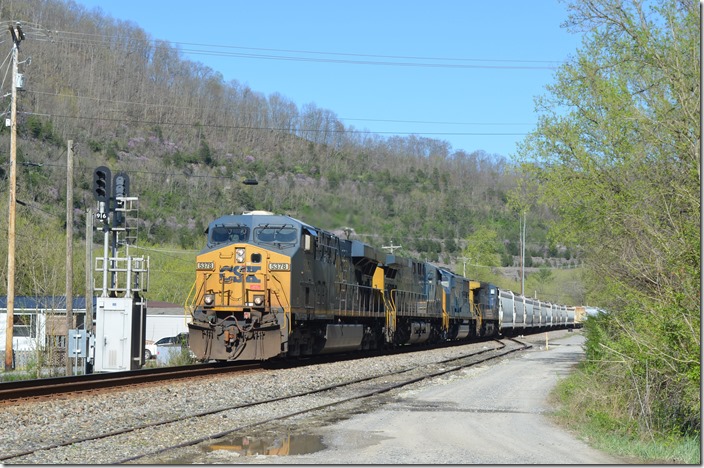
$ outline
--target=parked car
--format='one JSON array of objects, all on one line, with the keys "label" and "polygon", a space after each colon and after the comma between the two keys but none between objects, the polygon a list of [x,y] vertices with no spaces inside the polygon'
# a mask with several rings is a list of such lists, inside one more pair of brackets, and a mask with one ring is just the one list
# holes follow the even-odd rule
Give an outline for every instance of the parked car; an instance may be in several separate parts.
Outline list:
[{"label": "parked car", "polygon": [[155,358],[156,358],[157,352],[157,346],[155,342],[151,340],[145,340],[145,342],[144,357],[145,361]]},{"label": "parked car", "polygon": [[[157,364],[165,364],[175,352],[181,352],[181,350],[186,350],[191,358],[195,359],[195,355],[188,346],[188,340],[189,336],[187,332],[183,332],[176,335],[177,336],[164,337],[158,340],[155,344],[157,348]],[[174,349],[175,348],[180,348],[180,350]]]},{"label": "parked car", "polygon": [[155,344],[157,346],[188,346],[188,333],[179,333],[178,335],[169,337],[165,337],[158,340]]}]

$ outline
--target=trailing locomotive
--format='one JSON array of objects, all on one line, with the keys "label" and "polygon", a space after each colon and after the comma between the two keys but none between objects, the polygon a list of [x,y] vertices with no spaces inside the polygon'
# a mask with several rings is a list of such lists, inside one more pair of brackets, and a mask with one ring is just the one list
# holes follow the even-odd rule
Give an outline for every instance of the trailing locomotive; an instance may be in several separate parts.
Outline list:
[{"label": "trailing locomotive", "polygon": [[488,283],[471,280],[429,263],[387,254],[357,240],[347,240],[290,217],[266,212],[255,211],[237,215],[223,216],[211,222],[206,231],[208,243],[196,258],[196,279],[186,304],[193,317],[189,325],[189,346],[199,360],[265,360],[280,356],[302,356],[356,350],[368,350],[419,343],[434,343],[449,340],[464,340],[531,328],[564,327],[574,325],[574,309],[517,296]]}]

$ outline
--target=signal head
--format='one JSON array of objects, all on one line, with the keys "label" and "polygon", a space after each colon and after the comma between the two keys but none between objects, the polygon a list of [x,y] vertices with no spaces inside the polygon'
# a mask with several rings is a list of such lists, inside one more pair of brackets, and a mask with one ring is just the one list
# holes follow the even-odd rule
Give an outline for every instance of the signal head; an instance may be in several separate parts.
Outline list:
[{"label": "signal head", "polygon": [[104,166],[100,166],[94,170],[93,179],[93,193],[96,200],[103,202],[108,202],[111,195],[111,173],[110,169]]}]

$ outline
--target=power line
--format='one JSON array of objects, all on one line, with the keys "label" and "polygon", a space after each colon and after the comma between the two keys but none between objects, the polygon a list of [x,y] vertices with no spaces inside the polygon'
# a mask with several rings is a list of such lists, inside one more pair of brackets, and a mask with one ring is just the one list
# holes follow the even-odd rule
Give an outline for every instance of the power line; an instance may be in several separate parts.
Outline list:
[{"label": "power line", "polygon": [[[395,123],[411,123],[426,124],[449,125],[505,126],[535,125],[535,122],[464,122],[442,121],[405,120],[397,119],[378,119],[366,118],[344,117],[337,117],[339,120],[348,121],[382,122]],[[26,93],[56,97],[69,97],[73,99],[84,99],[107,103],[118,104],[135,105],[147,107],[189,110],[193,110],[193,106],[179,106],[171,104],[166,104],[109,99],[99,97],[70,95],[59,93],[31,90],[23,90]],[[50,114],[28,113],[27,114],[45,116],[50,117]]]},{"label": "power line", "polygon": [[[335,128],[327,128],[325,129],[293,129],[293,133],[316,133],[339,134],[395,135],[416,136],[524,136],[528,134],[527,132],[415,132],[393,131],[349,130],[343,130]],[[53,114],[44,114],[53,117],[83,120],[105,121],[119,123],[139,123],[143,124],[188,127],[197,125],[185,122],[170,122],[135,119],[127,119],[100,117],[89,117]],[[254,130],[291,132],[291,128],[282,128],[263,126],[242,126],[244,125],[206,124],[198,123],[197,126],[208,128],[231,130]],[[26,112],[25,115],[32,115],[32,113]]]},{"label": "power line", "polygon": [[[334,133],[363,134],[426,135],[463,136],[523,136],[528,132],[430,132],[420,131],[412,132],[356,130],[324,129],[302,129],[294,128],[293,130],[299,132]],[[509,122],[505,123],[497,122],[463,122],[429,121],[382,119],[352,118],[338,118],[339,120],[350,121],[384,122],[393,123],[409,123],[466,126],[472,125],[481,126],[527,126],[536,125],[533,123]],[[149,124],[183,126],[190,126],[191,124],[180,122],[176,123],[147,121],[135,119],[123,119],[100,117],[86,117],[36,113],[32,112],[23,112],[21,114],[54,117],[123,122],[132,122]],[[171,109],[193,110],[193,106],[182,106],[108,99],[86,96],[80,96],[70,95],[74,99],[84,99],[107,103]],[[291,128],[264,127],[225,125],[199,124],[198,125],[208,128],[217,128],[251,130],[264,130],[291,131]],[[39,91],[25,90],[26,93],[56,97],[70,97],[64,94]]]},{"label": "power line", "polygon": [[195,49],[183,49],[184,52],[196,55],[260,59],[283,61],[292,61],[362,65],[406,67],[429,68],[472,69],[512,69],[535,70],[556,70],[557,66],[499,65],[457,64],[449,63],[408,62],[392,61],[358,60],[305,57],[253,54],[211,51]]},{"label": "power line", "polygon": [[508,122],[504,123],[498,122],[462,122],[440,121],[430,121],[408,120],[384,119],[354,118],[339,117],[340,120],[349,121],[358,121],[379,122],[402,123],[436,124],[441,125],[466,125],[489,126],[518,125],[535,125],[535,123],[519,122]]},{"label": "power line", "polygon": [[[154,47],[162,43],[169,44],[178,51],[185,54],[286,61],[297,61],[359,65],[374,65],[407,67],[472,69],[476,68],[493,69],[516,69],[555,70],[563,61],[556,60],[542,60],[445,57],[372,54],[307,50],[249,47],[234,45],[181,42],[155,39],[142,40]],[[129,37],[107,36],[95,33],[87,33],[53,30],[42,30],[43,37],[37,37],[36,40],[45,40],[48,35],[51,41],[79,45],[109,46],[110,42],[120,41]]]}]

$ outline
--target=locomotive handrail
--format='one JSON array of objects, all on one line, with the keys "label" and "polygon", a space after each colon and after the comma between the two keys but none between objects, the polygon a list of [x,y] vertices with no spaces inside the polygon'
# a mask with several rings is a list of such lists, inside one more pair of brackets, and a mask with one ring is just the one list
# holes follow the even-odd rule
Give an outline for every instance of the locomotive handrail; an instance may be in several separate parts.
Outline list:
[{"label": "locomotive handrail", "polygon": [[[394,308],[398,313],[399,307],[402,311],[401,315],[416,314],[420,314],[419,309],[419,304],[428,302],[428,297],[426,294],[417,292],[395,289],[391,291],[394,295]],[[427,308],[425,314],[427,316]],[[399,306],[399,301],[401,305]]]},{"label": "locomotive handrail", "polygon": [[[271,288],[267,288],[268,294],[267,302],[269,305],[270,310],[272,307],[271,295],[274,294],[278,301],[279,305],[283,310],[285,325],[288,334],[292,331],[291,310],[292,309],[289,297],[285,294],[286,292],[283,286],[281,281],[276,274],[271,273],[271,277],[278,283],[279,287],[278,289]],[[285,305],[279,296],[280,291],[285,301]]]},{"label": "locomotive handrail", "polygon": [[447,332],[449,329],[449,314],[447,310],[447,294],[442,293],[442,305],[441,309],[442,317],[442,327],[444,332]]},{"label": "locomotive handrail", "polygon": [[[370,286],[366,286],[343,282],[335,282],[338,289],[338,298],[337,313],[340,315],[347,315],[354,313],[363,316],[378,316],[382,313],[381,305],[377,300],[377,296],[373,293],[378,290]],[[365,290],[367,294],[360,294]]]},{"label": "locomotive handrail", "polygon": [[195,297],[191,302],[189,306],[189,300],[190,300],[196,286],[197,280],[198,279],[194,280],[193,284],[184,302],[184,312],[188,309],[192,308],[195,301]]},{"label": "locomotive handrail", "polygon": [[387,341],[392,342],[396,329],[396,323],[397,313],[395,302],[392,293],[397,290],[385,291],[382,291],[382,296],[384,300],[386,320],[386,325]]}]

